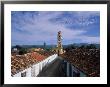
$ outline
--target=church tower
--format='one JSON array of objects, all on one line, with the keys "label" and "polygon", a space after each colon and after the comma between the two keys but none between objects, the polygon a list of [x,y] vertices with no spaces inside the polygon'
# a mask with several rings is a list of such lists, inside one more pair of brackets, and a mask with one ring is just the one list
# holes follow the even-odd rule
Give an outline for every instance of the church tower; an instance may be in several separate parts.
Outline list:
[{"label": "church tower", "polygon": [[46,43],[44,41],[44,46],[43,47],[45,51],[46,48]]},{"label": "church tower", "polygon": [[57,35],[57,51],[58,55],[63,53],[62,41],[62,37],[61,32],[60,30]]}]

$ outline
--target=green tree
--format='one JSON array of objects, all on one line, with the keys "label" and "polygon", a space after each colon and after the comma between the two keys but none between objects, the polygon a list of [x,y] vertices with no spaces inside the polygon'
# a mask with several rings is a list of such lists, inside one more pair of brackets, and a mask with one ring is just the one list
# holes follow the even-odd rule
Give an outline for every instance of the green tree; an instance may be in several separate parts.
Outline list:
[{"label": "green tree", "polygon": [[87,47],[85,45],[81,45],[79,48],[83,49]]},{"label": "green tree", "polygon": [[76,48],[77,47],[73,44],[68,46],[64,49],[67,51],[69,51]]},{"label": "green tree", "polygon": [[19,50],[19,55],[23,55],[23,54],[27,53],[27,50],[24,48],[23,48]]},{"label": "green tree", "polygon": [[88,49],[96,49],[96,48],[95,44],[91,44],[86,47]]}]

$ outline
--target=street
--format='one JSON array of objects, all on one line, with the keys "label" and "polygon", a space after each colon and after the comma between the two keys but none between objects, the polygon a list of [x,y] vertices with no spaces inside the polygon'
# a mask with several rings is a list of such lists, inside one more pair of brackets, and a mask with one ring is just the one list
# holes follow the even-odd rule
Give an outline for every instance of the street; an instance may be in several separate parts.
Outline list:
[{"label": "street", "polygon": [[57,58],[52,62],[44,67],[40,73],[39,72],[38,77],[65,77],[66,75],[65,70],[66,72],[65,68],[66,69],[65,65],[64,60],[59,57]]}]

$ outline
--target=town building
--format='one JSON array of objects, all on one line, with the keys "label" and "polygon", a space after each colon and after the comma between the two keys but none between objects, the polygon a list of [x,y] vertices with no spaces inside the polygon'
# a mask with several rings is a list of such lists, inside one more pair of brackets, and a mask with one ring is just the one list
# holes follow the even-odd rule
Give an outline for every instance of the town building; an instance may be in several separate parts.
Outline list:
[{"label": "town building", "polygon": [[31,52],[33,53],[29,53],[22,55],[11,56],[11,76],[14,77],[35,77],[41,72],[43,67],[44,67],[54,60],[57,56],[57,54],[52,54],[48,56],[45,56],[40,54],[36,52]]}]

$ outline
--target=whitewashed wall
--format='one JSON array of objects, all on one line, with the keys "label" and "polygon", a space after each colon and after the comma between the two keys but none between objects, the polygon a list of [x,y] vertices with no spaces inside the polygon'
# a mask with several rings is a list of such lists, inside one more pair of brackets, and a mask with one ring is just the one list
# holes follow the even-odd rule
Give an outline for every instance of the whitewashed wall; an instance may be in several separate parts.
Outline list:
[{"label": "whitewashed wall", "polygon": [[53,54],[55,55],[50,56],[44,60],[40,62],[35,64],[28,68],[12,76],[15,77],[21,77],[21,73],[27,72],[26,73],[26,77],[34,77],[38,75],[41,70],[42,72],[42,68],[46,66],[46,65],[50,63],[55,59],[56,59],[58,55],[57,54]]},{"label": "whitewashed wall", "polygon": [[[77,73],[78,74],[79,72],[79,76],[82,77],[86,77],[87,75],[81,71],[79,70],[71,64],[67,62],[66,63],[66,68],[67,66],[66,71],[66,76],[69,77],[75,77]],[[71,70],[70,71],[70,69],[71,69]]]},{"label": "whitewashed wall", "polygon": [[13,76],[14,77],[21,77],[21,72],[18,73]]},{"label": "whitewashed wall", "polygon": [[31,67],[25,70],[26,72],[26,77],[29,76],[27,77],[31,77]]}]

